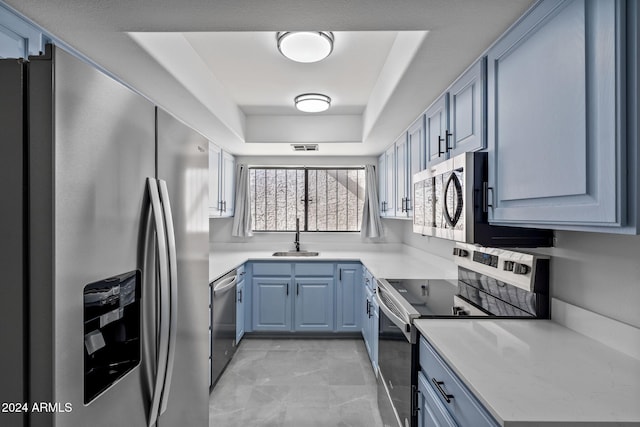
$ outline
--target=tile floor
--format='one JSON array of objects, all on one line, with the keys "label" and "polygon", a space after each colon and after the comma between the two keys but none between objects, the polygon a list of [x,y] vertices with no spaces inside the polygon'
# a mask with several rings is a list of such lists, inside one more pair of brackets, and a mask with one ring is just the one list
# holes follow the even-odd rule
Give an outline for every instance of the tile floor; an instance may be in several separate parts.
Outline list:
[{"label": "tile floor", "polygon": [[210,399],[210,427],[257,426],[283,427],[382,427],[377,405],[375,377],[363,342],[357,339],[269,339],[244,337],[235,355],[214,389]]}]

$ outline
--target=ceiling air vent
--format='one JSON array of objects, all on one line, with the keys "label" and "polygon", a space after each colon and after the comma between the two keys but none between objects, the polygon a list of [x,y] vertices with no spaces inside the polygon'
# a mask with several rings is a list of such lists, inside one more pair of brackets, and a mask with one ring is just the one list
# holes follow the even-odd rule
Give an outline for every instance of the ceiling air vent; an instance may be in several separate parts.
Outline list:
[{"label": "ceiling air vent", "polygon": [[318,144],[291,144],[294,151],[318,151],[319,149]]}]

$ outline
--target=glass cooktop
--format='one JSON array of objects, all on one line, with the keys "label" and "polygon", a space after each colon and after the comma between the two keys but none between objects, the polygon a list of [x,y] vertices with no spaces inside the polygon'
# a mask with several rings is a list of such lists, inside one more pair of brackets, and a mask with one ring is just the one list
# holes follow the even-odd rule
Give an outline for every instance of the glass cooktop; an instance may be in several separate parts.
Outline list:
[{"label": "glass cooktop", "polygon": [[435,280],[413,279],[385,279],[407,302],[419,312],[421,316],[448,316],[452,315],[453,298],[458,292],[458,280]]},{"label": "glass cooktop", "polygon": [[460,280],[385,279],[422,317],[436,317],[453,316],[452,309],[454,305],[454,296],[462,298],[490,317],[534,317],[536,303],[535,295],[510,285],[468,270],[460,271]]}]

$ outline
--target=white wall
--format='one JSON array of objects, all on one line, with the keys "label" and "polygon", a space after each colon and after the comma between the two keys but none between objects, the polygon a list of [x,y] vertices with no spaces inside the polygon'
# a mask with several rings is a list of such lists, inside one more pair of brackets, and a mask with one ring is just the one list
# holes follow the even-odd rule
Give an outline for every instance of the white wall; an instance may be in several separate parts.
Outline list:
[{"label": "white wall", "polygon": [[594,233],[557,231],[555,247],[547,250],[538,250],[552,255],[551,270],[552,296],[567,302],[636,327],[640,328],[640,236],[630,236]]},{"label": "white wall", "polygon": [[[412,227],[412,221],[403,221],[403,243],[418,249],[444,257],[451,257],[454,245],[453,241],[427,236],[423,236],[417,233],[414,233]],[[394,220],[386,220],[385,223]]]}]

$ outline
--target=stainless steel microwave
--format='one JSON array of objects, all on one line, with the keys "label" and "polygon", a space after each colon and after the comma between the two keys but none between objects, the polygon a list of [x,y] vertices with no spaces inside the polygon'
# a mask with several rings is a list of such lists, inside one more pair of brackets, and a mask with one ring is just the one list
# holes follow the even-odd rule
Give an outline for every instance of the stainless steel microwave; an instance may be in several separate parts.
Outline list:
[{"label": "stainless steel microwave", "polygon": [[539,247],[552,246],[552,231],[515,227],[493,226],[488,223],[488,212],[491,207],[487,200],[487,190],[488,159],[486,151],[461,154],[413,175],[413,192],[414,208],[413,231],[423,235],[492,247]]}]

